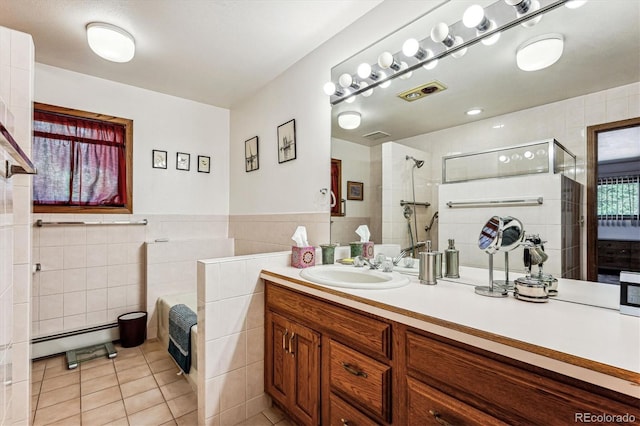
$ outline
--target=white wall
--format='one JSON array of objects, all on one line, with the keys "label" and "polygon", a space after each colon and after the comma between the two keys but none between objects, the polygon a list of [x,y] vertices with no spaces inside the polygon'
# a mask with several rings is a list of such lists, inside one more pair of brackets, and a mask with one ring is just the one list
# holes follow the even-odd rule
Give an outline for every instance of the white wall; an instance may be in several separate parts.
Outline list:
[{"label": "white wall", "polygon": [[[330,188],[330,145],[331,137],[329,100],[322,90],[323,84],[330,79],[330,68],[334,66],[442,2],[437,0],[416,2],[384,2],[343,31],[298,62],[249,99],[233,106],[231,116],[230,180],[231,187],[230,214],[257,214],[311,212],[329,212],[329,196],[319,196],[320,188]],[[276,127],[291,119],[296,119],[297,159],[283,164],[277,163]],[[246,174],[244,164],[244,141],[257,135],[260,141],[260,170]],[[329,234],[324,240],[329,242]]]},{"label": "white wall", "polygon": [[[229,196],[229,111],[224,109],[123,84],[36,63],[35,84],[35,101],[54,105],[116,116],[133,120],[134,160],[133,183],[134,214],[228,214]],[[168,169],[152,169],[151,158],[153,149],[168,151]],[[188,172],[176,170],[176,152],[191,153],[191,166]],[[211,173],[197,173],[197,155],[211,156]]]}]

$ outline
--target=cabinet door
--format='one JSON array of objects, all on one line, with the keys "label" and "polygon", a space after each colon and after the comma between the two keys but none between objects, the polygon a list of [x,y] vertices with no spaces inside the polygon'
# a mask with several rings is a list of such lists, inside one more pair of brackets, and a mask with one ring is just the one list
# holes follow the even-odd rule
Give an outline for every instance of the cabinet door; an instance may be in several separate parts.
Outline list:
[{"label": "cabinet door", "polygon": [[416,380],[409,378],[407,379],[408,399],[408,417],[410,426],[439,425],[458,425],[462,424],[469,425],[487,426],[492,425],[507,425],[493,417],[465,404],[462,402]]},{"label": "cabinet door", "polygon": [[292,396],[293,400],[292,409],[293,413],[307,424],[315,425],[319,424],[320,388],[320,335],[308,328],[295,323],[291,323],[288,348],[291,365]]},{"label": "cabinet door", "polygon": [[266,314],[265,359],[265,387],[268,394],[303,425],[319,425],[320,411],[320,335],[316,332],[268,310]]},{"label": "cabinet door", "polygon": [[282,404],[286,404],[289,392],[291,376],[288,370],[289,356],[286,351],[289,335],[289,322],[282,317],[267,310],[266,318],[265,355],[266,362],[265,369],[265,384],[267,392],[277,401]]}]

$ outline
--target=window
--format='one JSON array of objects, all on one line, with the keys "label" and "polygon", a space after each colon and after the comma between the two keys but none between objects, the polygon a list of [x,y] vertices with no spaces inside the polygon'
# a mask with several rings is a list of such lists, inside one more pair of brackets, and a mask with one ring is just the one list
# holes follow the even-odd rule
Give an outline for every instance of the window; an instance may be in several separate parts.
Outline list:
[{"label": "window", "polygon": [[623,220],[638,220],[640,212],[640,186],[639,181],[640,176],[637,175],[633,176],[611,177],[598,178],[597,193],[598,204],[597,209],[598,219],[613,222]]},{"label": "window", "polygon": [[34,107],[33,140],[33,158],[38,172],[33,179],[33,192],[34,212],[41,213],[132,213],[132,120],[36,103]]}]

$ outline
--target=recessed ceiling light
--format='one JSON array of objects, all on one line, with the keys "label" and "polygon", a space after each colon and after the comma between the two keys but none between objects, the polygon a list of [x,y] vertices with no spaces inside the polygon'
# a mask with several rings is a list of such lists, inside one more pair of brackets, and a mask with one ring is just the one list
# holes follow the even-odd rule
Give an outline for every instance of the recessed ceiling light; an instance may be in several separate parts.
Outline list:
[{"label": "recessed ceiling light", "polygon": [[479,108],[474,108],[467,111],[466,110],[466,114],[471,116],[480,114],[483,110]]},{"label": "recessed ceiling light", "polygon": [[107,60],[120,63],[128,62],[134,57],[135,51],[135,42],[132,36],[124,30],[108,23],[89,23],[86,28],[88,44],[94,53]]}]

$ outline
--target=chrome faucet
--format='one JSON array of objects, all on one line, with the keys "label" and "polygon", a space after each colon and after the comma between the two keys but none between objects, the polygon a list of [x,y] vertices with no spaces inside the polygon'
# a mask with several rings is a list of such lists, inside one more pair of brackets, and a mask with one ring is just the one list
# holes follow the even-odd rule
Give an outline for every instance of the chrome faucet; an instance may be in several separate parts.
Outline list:
[{"label": "chrome faucet", "polygon": [[401,250],[399,255],[394,258],[393,258],[392,262],[394,266],[397,266],[400,261],[408,254],[413,252],[413,250],[418,248],[425,247],[427,243],[423,242],[418,242],[413,246],[405,248]]},{"label": "chrome faucet", "polygon": [[362,256],[357,256],[358,261],[369,266],[370,269],[379,269],[383,264],[386,259],[386,257],[384,254],[380,253],[381,254],[376,255],[374,259],[368,259]]}]

